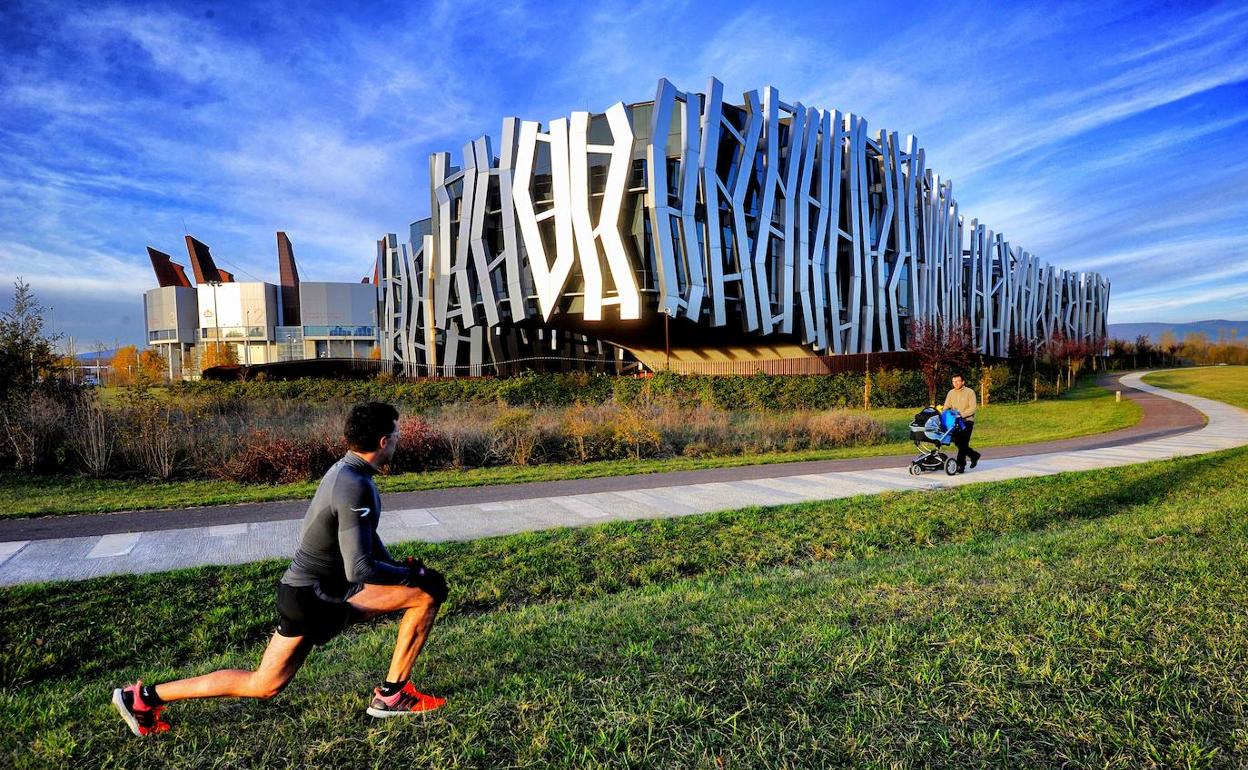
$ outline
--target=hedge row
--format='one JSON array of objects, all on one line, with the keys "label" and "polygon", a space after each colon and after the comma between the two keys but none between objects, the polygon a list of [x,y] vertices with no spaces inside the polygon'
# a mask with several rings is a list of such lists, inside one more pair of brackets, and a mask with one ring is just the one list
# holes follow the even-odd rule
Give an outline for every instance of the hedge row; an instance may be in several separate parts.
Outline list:
[{"label": "hedge row", "polygon": [[[383,377],[365,381],[305,379],[287,381],[191,382],[174,385],[173,392],[224,400],[279,399],[320,402],[376,400],[402,404],[419,412],[454,403],[500,403],[520,407],[564,407],[579,403],[603,403],[611,401],[624,406],[653,403],[711,407],[730,410],[855,408],[864,406],[865,374],[801,375],[704,376],[661,373],[645,378],[583,373],[558,374],[531,373],[509,378],[463,378],[404,380]],[[870,406],[877,408],[922,406],[928,400],[927,388],[920,372],[888,369],[871,373]],[[968,382],[977,390],[982,376],[989,377],[991,401],[1032,398],[1032,372],[1026,371],[1020,381],[1017,370],[1000,364],[981,371],[975,368],[967,371]],[[1039,394],[1042,398],[1053,394],[1052,385],[1045,385]]]}]

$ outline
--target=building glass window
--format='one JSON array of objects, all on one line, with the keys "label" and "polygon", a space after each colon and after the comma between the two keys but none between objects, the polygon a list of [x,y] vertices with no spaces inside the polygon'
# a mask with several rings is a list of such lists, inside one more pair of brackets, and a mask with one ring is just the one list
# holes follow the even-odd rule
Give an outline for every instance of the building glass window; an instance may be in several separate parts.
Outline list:
[{"label": "building glass window", "polygon": [[375,334],[375,326],[313,325],[303,326],[303,334],[307,337],[334,337],[338,338],[361,337],[373,338]]}]

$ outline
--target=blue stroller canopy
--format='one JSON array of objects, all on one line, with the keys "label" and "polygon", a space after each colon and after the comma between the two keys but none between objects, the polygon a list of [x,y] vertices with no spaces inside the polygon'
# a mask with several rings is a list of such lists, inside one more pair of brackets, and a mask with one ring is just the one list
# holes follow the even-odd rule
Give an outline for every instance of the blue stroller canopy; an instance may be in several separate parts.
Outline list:
[{"label": "blue stroller canopy", "polygon": [[961,416],[956,409],[946,409],[944,412],[931,416],[923,426],[923,433],[928,440],[944,444],[949,444],[949,433],[957,426]]}]

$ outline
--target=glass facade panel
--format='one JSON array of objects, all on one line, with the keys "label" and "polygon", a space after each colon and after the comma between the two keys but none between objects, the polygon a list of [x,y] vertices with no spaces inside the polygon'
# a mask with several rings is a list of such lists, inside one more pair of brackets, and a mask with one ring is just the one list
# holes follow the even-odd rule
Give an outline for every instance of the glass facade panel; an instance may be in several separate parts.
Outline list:
[{"label": "glass facade panel", "polygon": [[310,325],[303,327],[303,334],[307,337],[326,337],[337,338],[360,337],[373,338],[375,334],[375,326],[344,326]]}]

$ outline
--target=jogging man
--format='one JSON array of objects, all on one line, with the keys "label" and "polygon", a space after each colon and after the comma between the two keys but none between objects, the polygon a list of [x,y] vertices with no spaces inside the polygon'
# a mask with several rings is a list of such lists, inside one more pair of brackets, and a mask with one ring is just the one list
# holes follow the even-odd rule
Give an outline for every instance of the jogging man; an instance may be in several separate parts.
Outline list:
[{"label": "jogging man", "polygon": [[166,703],[183,699],[221,697],[270,698],[282,692],[315,646],[327,642],[352,623],[404,610],[388,672],[381,686],[375,689],[367,713],[380,718],[420,713],[443,706],[444,699],[420,693],[408,679],[448,590],[443,575],[417,561],[395,562],[377,535],[381,501],[372,477],[392,459],[400,439],[397,410],[391,405],[375,402],[354,406],[346,421],[344,432],[350,451],[325,474],[303,520],[299,546],[293,561],[277,585],[278,626],[255,671],[227,669],[192,678],[150,685],[140,682],[113,690],[112,702],[134,734],[141,736],[170,729],[159,714]]},{"label": "jogging man", "polygon": [[953,387],[947,394],[943,408],[954,408],[959,412],[965,424],[965,430],[955,430],[951,437],[958,450],[956,462],[958,472],[963,473],[966,468],[966,460],[970,458],[970,468],[975,468],[982,455],[970,447],[970,441],[973,431],[977,402],[974,390],[966,387],[962,374],[954,374],[952,378]]}]

